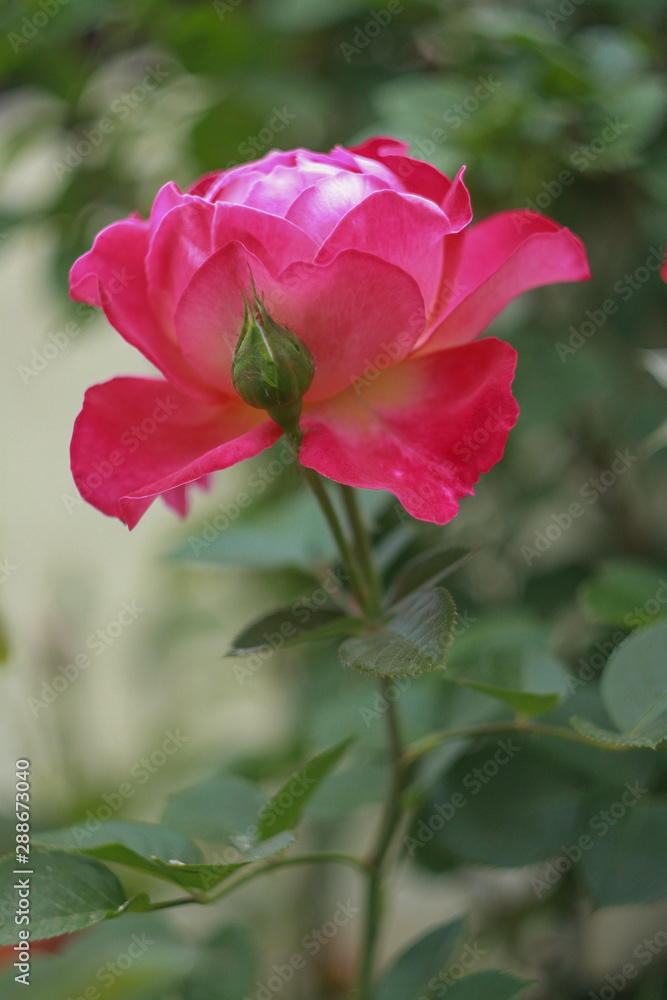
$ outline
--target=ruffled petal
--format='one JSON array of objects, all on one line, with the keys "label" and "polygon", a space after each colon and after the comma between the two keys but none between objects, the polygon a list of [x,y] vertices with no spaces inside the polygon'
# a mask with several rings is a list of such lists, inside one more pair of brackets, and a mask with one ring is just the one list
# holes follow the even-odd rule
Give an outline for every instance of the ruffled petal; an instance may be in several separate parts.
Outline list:
[{"label": "ruffled petal", "polygon": [[414,159],[406,155],[409,148],[407,144],[391,138],[383,137],[375,137],[349,150],[354,154],[377,161],[390,170],[400,181],[407,192],[419,195],[435,202],[438,206],[442,207],[452,187],[452,181],[431,165],[423,161]]},{"label": "ruffled petal", "polygon": [[77,487],[85,499],[105,514],[120,517],[131,529],[158,495],[166,494],[167,503],[185,513],[184,486],[259,453],[274,443],[282,432],[262,411],[255,410],[234,399],[213,405],[193,399],[161,379],[119,378],[92,387],[86,392],[83,408],[76,421],[71,446],[71,468]]},{"label": "ruffled petal", "polygon": [[306,232],[319,244],[323,243],[344,216],[374,193],[386,188],[386,183],[377,177],[346,171],[340,171],[334,175],[326,177],[305,189],[294,201],[285,217]]},{"label": "ruffled petal", "polygon": [[178,300],[195,272],[212,253],[236,240],[262,261],[269,271],[276,275],[294,260],[311,261],[317,251],[317,245],[299,228],[286,220],[250,207],[220,202],[214,204],[198,199],[191,199],[164,216],[153,237],[146,261],[149,294],[153,308],[165,327],[174,330],[174,315]]},{"label": "ruffled petal", "polygon": [[461,235],[460,258],[454,270],[447,271],[444,282],[448,292],[444,314],[439,317],[421,352],[429,353],[473,340],[510,301],[527,290],[543,285],[560,282],[586,280],[591,277],[583,243],[572,232],[549,219],[527,211],[509,211],[494,215],[472,226]]},{"label": "ruffled petal", "polygon": [[389,490],[414,517],[443,525],[457,515],[459,498],[471,493],[481,473],[487,472],[501,458],[509,432],[518,418],[518,407],[510,392],[517,356],[511,345],[490,337],[473,343],[416,359],[411,358],[366,383],[360,392],[350,389],[331,400],[307,406],[301,419],[305,432],[300,454],[301,462],[331,479],[355,487]]},{"label": "ruffled petal", "polygon": [[407,356],[423,330],[425,318],[422,296],[414,279],[394,265],[362,252],[347,249],[326,265],[293,263],[274,279],[260,260],[236,242],[212,254],[192,277],[176,308],[176,331],[184,353],[194,367],[222,391],[232,393],[231,372],[232,356],[242,326],[243,312],[242,289],[249,293],[251,272],[257,289],[264,296],[267,308],[277,322],[288,327],[307,344],[313,355],[316,372],[306,399],[322,399],[339,393],[370,368],[394,363]]},{"label": "ruffled petal", "polygon": [[70,272],[70,295],[72,299],[103,308],[108,320],[127,342],[139,349],[173,385],[200,398],[215,398],[215,393],[185,360],[175,338],[156,318],[149,299],[145,262],[150,240],[150,224],[135,217],[109,225],[97,236],[91,250],[76,261]]},{"label": "ruffled petal", "polygon": [[320,249],[316,258],[317,263],[327,263],[344,249],[355,249],[367,252],[396,265],[414,277],[420,287],[427,310],[435,295],[441,274],[445,234],[452,232],[450,221],[441,209],[431,202],[419,197],[383,189],[372,194],[346,214]]}]

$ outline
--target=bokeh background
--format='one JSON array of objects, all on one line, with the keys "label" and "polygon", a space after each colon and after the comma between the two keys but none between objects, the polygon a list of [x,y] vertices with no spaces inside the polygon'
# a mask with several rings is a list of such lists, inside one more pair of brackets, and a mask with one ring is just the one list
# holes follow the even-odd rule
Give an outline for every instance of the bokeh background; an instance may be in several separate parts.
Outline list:
[{"label": "bokeh background", "polygon": [[[198,494],[184,525],[158,501],[132,533],[80,501],[68,470],[68,440],[87,385],[149,368],[95,311],[77,309],[67,298],[67,270],[103,226],[136,210],[145,216],[160,185],[172,179],[185,188],[201,174],[297,145],[322,150],[382,133],[409,141],[414,152],[452,176],[464,162],[476,218],[507,208],[537,208],[579,233],[588,248],[593,277],[585,286],[545,288],[522,297],[495,322],[493,332],[516,345],[520,359],[515,387],[522,414],[503,459],[445,529],[416,528],[420,540],[474,545],[479,551],[452,584],[468,642],[480,620],[539,627],[573,671],[638,608],[646,622],[667,612],[656,594],[667,568],[665,422],[667,403],[666,287],[658,274],[667,235],[666,8],[662,0],[559,0],[472,2],[437,0],[36,0],[4,0],[0,14],[0,204],[1,374],[0,645],[5,663],[0,678],[0,788],[7,805],[1,836],[9,843],[15,758],[31,760],[35,825],[50,828],[76,822],[131,784],[117,815],[157,820],[169,794],[224,769],[270,783],[306,753],[357,729],[362,750],[351,776],[316,807],[307,837],[326,845],[326,819],[336,818],[336,836],[358,847],[372,830],[382,773],[375,755],[383,727],[359,710],[375,705],[371,682],[344,674],[326,647],[314,659],[279,651],[259,669],[243,672],[222,654],[238,626],[305,589],[304,563],[330,555],[328,540],[286,471],[272,478],[282,514],[272,523],[265,494],[238,520],[231,505],[253,469],[242,466],[217,476],[212,492]],[[494,960],[538,979],[535,998],[579,998],[603,986],[644,934],[666,926],[667,912],[648,889],[628,907],[595,907],[570,884],[552,900],[537,900],[522,873],[458,867],[446,851],[401,870],[384,946],[385,955],[432,922],[470,910]],[[214,911],[181,913],[163,927],[164,951],[105,996],[235,999],[234,987],[182,987],[194,947],[234,919],[251,932],[262,956],[251,978],[294,951],[305,933],[358,889],[346,875],[312,872],[279,876]],[[345,996],[359,930],[353,918],[283,993],[293,998]],[[483,696],[447,702],[435,678],[425,678],[400,698],[409,725],[416,734],[452,721],[488,718],[493,709]],[[77,943],[68,963],[84,969],[120,947],[112,923]],[[647,1000],[667,997],[667,950],[622,994]],[[584,503],[584,515],[538,552],[537,540],[575,500]],[[379,532],[413,529],[392,503],[374,506]],[[191,543],[221,509],[233,523],[196,554]],[[210,962],[230,950],[253,968],[247,938],[222,939]],[[617,449],[632,459],[609,487],[597,478],[611,468]],[[667,787],[666,765],[651,757],[649,767],[657,794]],[[503,841],[502,819],[489,811],[490,845]],[[602,763],[577,780],[604,782]],[[175,753],[161,751],[169,733],[180,734]],[[134,612],[129,625],[117,624],[125,602]],[[91,666],[66,671],[84,653]],[[520,825],[531,835],[532,804]],[[476,860],[497,860],[483,844]],[[594,699],[595,676],[583,693]],[[275,572],[259,574],[263,559]]]}]

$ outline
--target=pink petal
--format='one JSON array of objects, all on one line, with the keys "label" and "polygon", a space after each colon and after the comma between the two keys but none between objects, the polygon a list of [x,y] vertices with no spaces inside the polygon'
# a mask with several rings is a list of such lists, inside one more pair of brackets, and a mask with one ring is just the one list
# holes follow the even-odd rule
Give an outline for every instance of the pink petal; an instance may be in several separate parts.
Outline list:
[{"label": "pink petal", "polygon": [[401,182],[406,191],[427,198],[442,207],[452,185],[452,181],[430,164],[405,155],[409,147],[404,143],[397,140],[383,137],[375,137],[350,150],[353,154],[375,160],[387,167]]},{"label": "pink petal", "polygon": [[452,230],[447,216],[433,203],[422,198],[389,190],[374,192],[344,216],[321,248],[316,258],[317,263],[327,263],[344,249],[352,248],[370,253],[400,267],[415,278],[419,285],[427,308],[433,298],[439,282],[442,265],[443,237]]},{"label": "pink petal", "polygon": [[487,472],[501,458],[509,431],[516,422],[519,410],[510,390],[517,357],[511,345],[490,337],[473,343],[416,359],[409,359],[379,375],[357,394],[352,388],[329,401],[308,405],[301,420],[306,431],[300,453],[301,462],[331,479],[351,486],[390,490],[413,516],[443,525],[457,514],[459,498],[471,493],[481,473]]},{"label": "pink petal", "polygon": [[208,492],[212,488],[213,482],[213,478],[210,474],[199,479],[187,484],[176,487],[162,494],[162,498],[167,506],[183,517],[187,514],[189,501],[188,494],[190,487],[197,488],[203,492]]},{"label": "pink petal", "polygon": [[164,216],[153,237],[148,254],[146,266],[150,299],[164,326],[174,330],[174,315],[179,298],[195,272],[212,253],[236,240],[261,260],[272,273],[278,273],[294,260],[312,260],[317,250],[316,244],[296,226],[279,217],[245,206],[220,202],[214,204],[198,199],[192,199]]},{"label": "pink petal", "polygon": [[250,291],[250,272],[274,319],[300,337],[312,351],[317,372],[306,399],[321,399],[339,393],[372,366],[399,361],[408,354],[424,328],[424,304],[416,282],[402,270],[374,256],[354,250],[345,250],[328,264],[293,263],[274,279],[259,259],[235,242],[211,255],[192,277],[176,308],[176,330],[185,355],[204,378],[227,393],[232,393],[231,372],[232,355],[242,326],[243,304],[241,290]]},{"label": "pink petal", "polygon": [[471,227],[462,234],[461,256],[455,270],[448,270],[445,279],[450,291],[449,300],[433,331],[420,351],[428,353],[469,341],[476,337],[510,301],[527,290],[546,284],[569,281],[587,280],[590,276],[585,250],[582,243],[569,229],[561,227],[549,219],[527,211],[510,211],[494,215]]},{"label": "pink petal", "polygon": [[131,344],[138,349],[176,386],[201,398],[212,398],[215,394],[185,360],[177,342],[168,329],[157,320],[149,301],[145,264],[149,245],[150,231],[149,224],[135,217],[109,225],[97,236],[91,250],[76,261],[70,272],[70,296],[76,301],[82,301],[102,308],[112,326]]},{"label": "pink petal", "polygon": [[167,502],[184,513],[183,496],[176,491],[214,472],[256,455],[275,442],[282,432],[264,413],[232,399],[214,405],[193,399],[165,381],[141,378],[118,378],[92,387],[86,392],[83,408],[76,421],[71,446],[71,467],[76,484],[83,497],[105,514],[120,517],[131,529],[158,495],[167,493]]},{"label": "pink petal", "polygon": [[340,171],[334,175],[326,177],[302,191],[293,203],[286,214],[286,218],[301,228],[320,244],[326,239],[343,217],[372,194],[386,187],[386,183],[376,177],[345,171]]}]

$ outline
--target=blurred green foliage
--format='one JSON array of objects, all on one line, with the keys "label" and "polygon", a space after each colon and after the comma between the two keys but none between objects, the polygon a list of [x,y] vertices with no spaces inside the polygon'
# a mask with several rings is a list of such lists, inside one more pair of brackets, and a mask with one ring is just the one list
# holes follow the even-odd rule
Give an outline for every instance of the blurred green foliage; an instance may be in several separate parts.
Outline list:
[{"label": "blurred green foliage", "polygon": [[[441,529],[413,522],[391,501],[373,512],[385,569],[391,574],[434,544],[471,546],[477,554],[454,574],[451,588],[462,620],[458,658],[464,664],[482,636],[538,634],[575,681],[570,702],[546,716],[564,722],[575,713],[610,728],[598,687],[599,666],[626,633],[665,615],[660,595],[667,563],[666,452],[644,444],[666,422],[667,394],[643,353],[665,350],[667,289],[657,273],[667,235],[667,9],[661,0],[494,0],[403,0],[396,15],[380,0],[34,0],[5,0],[0,15],[0,235],[18,225],[43,226],[55,236],[53,275],[65,298],[67,270],[104,224],[137,211],[145,215],[159,186],[172,179],[185,188],[203,173],[297,145],[324,150],[382,132],[410,141],[414,153],[452,174],[464,163],[476,218],[508,208],[535,207],[578,232],[590,253],[592,282],[578,287],[553,287],[531,293],[507,309],[492,329],[519,349],[516,393],[522,413],[502,463],[484,478],[453,524]],[[535,862],[575,838],[626,781],[647,781],[652,795],[626,835],[639,856],[648,842],[652,872],[604,881],[618,865],[614,838],[579,871],[576,867],[543,902],[554,925],[592,896],[603,903],[642,901],[663,890],[665,861],[652,853],[664,822],[665,758],[643,750],[629,756],[546,743],[524,748],[514,771],[508,770],[414,860],[432,873],[454,869],[462,860],[501,865]],[[323,647],[315,670],[297,654],[285,654],[284,684],[297,704],[292,741],[272,752],[230,761],[227,770],[255,780],[274,781],[301,762],[307,749],[324,747],[357,729],[357,761],[312,801],[314,818],[338,816],[377,798],[385,776],[377,752],[383,736],[373,689],[337,665],[333,648]],[[197,562],[247,564],[244,573],[256,573],[256,547],[274,568],[309,545],[311,514],[307,501],[280,507],[279,531],[262,517],[273,507],[260,503]],[[408,684],[400,699],[407,736],[416,739],[433,729],[506,718],[508,713],[483,691],[457,688],[430,674]],[[448,746],[420,777],[431,801],[446,802],[489,748]],[[532,919],[534,902],[498,921],[493,932],[511,952],[523,919]],[[296,597],[313,578],[286,576],[269,580],[276,603]],[[574,968],[551,980],[549,998],[586,995]],[[640,995],[659,1000],[667,988],[654,967]],[[120,931],[101,928],[88,938],[91,957]],[[173,995],[194,1000],[210,987],[189,980]],[[16,197],[16,180],[30,164],[31,196]],[[627,470],[608,483],[617,452],[629,455]],[[192,555],[187,526],[180,534],[175,556]],[[254,973],[252,953],[239,977],[239,997]],[[322,966],[322,996],[336,996],[330,970]],[[485,647],[489,659],[507,656],[507,641]],[[172,953],[184,983],[191,956]],[[293,477],[284,476],[276,489],[292,497]],[[214,942],[207,959],[215,980],[219,963]],[[165,635],[173,626],[176,608],[165,608]],[[584,515],[567,521],[571,503],[583,506]],[[152,997],[139,982],[131,996]],[[323,542],[314,521],[313,545]],[[60,826],[79,818],[63,814]]]}]

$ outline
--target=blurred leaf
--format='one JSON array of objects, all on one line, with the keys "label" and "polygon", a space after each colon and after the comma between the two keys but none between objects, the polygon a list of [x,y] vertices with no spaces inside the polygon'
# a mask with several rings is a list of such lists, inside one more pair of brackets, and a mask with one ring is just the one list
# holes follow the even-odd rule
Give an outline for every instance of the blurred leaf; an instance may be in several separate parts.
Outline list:
[{"label": "blurred leaf", "polygon": [[354,667],[366,673],[387,677],[393,677],[418,674],[424,671],[444,666],[445,655],[451,638],[455,619],[455,608],[449,593],[441,587],[416,591],[394,606],[387,621],[369,634],[348,639],[340,646],[339,655],[344,665]]},{"label": "blurred leaf", "polygon": [[533,747],[513,737],[486,742],[484,749],[460,757],[430,791],[409,832],[405,844],[409,857],[435,871],[449,866],[454,858],[486,864],[511,867],[529,864],[546,858],[563,844],[576,838],[583,796],[578,782],[571,781],[535,752]]},{"label": "blurred leaf", "polygon": [[269,0],[259,0],[258,7],[260,16],[268,24],[283,31],[301,32],[322,29],[349,18],[362,18],[370,5],[370,0],[328,0],[327,4],[315,3],[310,0],[281,0],[280,4],[273,3]]},{"label": "blurred leaf", "polygon": [[606,807],[597,813],[591,825],[598,838],[594,842],[594,848],[584,852],[581,861],[582,870],[598,903],[603,906],[625,905],[651,902],[667,895],[667,857],[664,849],[667,838],[667,800],[638,801],[645,789],[628,785],[615,803],[605,802]]},{"label": "blurred leaf", "polygon": [[456,921],[432,929],[409,945],[384,974],[374,994],[374,1000],[416,1000],[428,991],[430,981],[445,969],[451,960],[463,934],[463,921]]},{"label": "blurred leaf", "polygon": [[294,773],[290,777],[263,808],[259,817],[259,838],[263,841],[269,837],[295,828],[302,816],[303,812],[311,797],[330,772],[334,769],[353,742],[353,737],[348,737],[337,744],[313,757],[306,765]]},{"label": "blurred leaf", "polygon": [[[194,563],[219,563],[266,569],[287,567],[310,568],[315,564],[329,562],[336,558],[337,550],[317,503],[305,487],[267,503],[260,502],[267,485],[258,471],[249,475],[243,508],[235,500],[224,506],[220,515],[205,518],[203,530],[190,536],[188,541],[170,552],[167,556],[174,561]],[[363,513],[372,519],[387,505],[387,494],[383,491],[359,490],[358,495]],[[293,460],[280,454],[274,461],[289,469]],[[337,492],[331,491],[331,500],[342,513],[342,507]]]},{"label": "blurred leaf", "polygon": [[[18,1000],[28,994],[32,1000],[90,1000],[92,984],[98,984],[92,1000],[101,1000],[102,996],[111,1000],[153,1000],[169,996],[180,997],[176,987],[190,972],[206,960],[207,952],[178,940],[161,913],[126,913],[121,920],[110,920],[87,930],[83,935],[73,935],[60,953],[47,956],[32,954],[29,989],[14,980],[17,971],[13,967],[0,977],[0,996],[5,1000]],[[122,967],[122,976],[113,973],[115,969]]]},{"label": "blurred leaf", "polygon": [[[618,727],[619,733],[598,732],[601,742],[625,742],[629,745],[656,747],[667,738],[667,622],[642,629],[629,636],[609,657],[602,677],[601,690],[603,701],[612,721]],[[579,719],[572,724],[591,735],[595,735],[595,728]]]},{"label": "blurred leaf", "polygon": [[164,879],[163,870],[154,864],[154,857],[168,862],[175,859],[188,863],[197,863],[202,859],[198,848],[186,837],[180,833],[156,824],[127,820],[114,820],[100,823],[97,829],[91,830],[84,824],[56,831],[33,834],[33,842],[40,845],[69,849],[109,862],[125,865]]},{"label": "blurred leaf", "polygon": [[435,586],[465,563],[471,555],[471,549],[459,548],[429,550],[416,556],[403,566],[391,583],[386,600],[387,605],[390,606],[403,597],[415,590]]},{"label": "blurred leaf", "polygon": [[329,776],[326,782],[315,790],[308,806],[308,814],[318,819],[330,821],[345,817],[358,808],[368,805],[384,801],[388,777],[386,765],[369,763],[356,765]]},{"label": "blurred leaf", "polygon": [[258,844],[241,856],[240,860],[228,863],[194,864],[170,864],[156,860],[155,865],[161,868],[164,878],[191,891],[204,892],[209,891],[245,867],[267,859],[285,850],[295,842],[295,836],[292,832],[284,831]]},{"label": "blurred leaf", "polygon": [[164,825],[175,829],[188,836],[207,841],[230,842],[240,851],[249,849],[256,839],[258,816],[267,801],[266,796],[249,784],[235,777],[215,778],[171,796],[163,816]]},{"label": "blurred leaf", "polygon": [[[26,875],[30,890],[30,936],[33,941],[74,932],[94,925],[123,911],[129,902],[119,881],[111,871],[94,859],[62,851],[49,851],[35,846],[30,852],[30,875]],[[21,876],[15,875],[16,861],[14,855],[0,859],[0,899],[9,901],[13,912],[18,906],[18,890],[14,888]],[[15,944],[18,940],[19,926],[12,920],[0,925],[0,944]]]},{"label": "blurred leaf", "polygon": [[517,1000],[524,995],[531,983],[508,973],[496,970],[484,970],[451,982],[447,981],[447,993],[449,1000],[504,1000]]},{"label": "blurred leaf", "polygon": [[563,664],[545,648],[545,639],[541,626],[524,616],[494,615],[472,626],[470,630],[455,641],[450,655],[446,679],[490,695],[510,706],[517,713],[528,716],[543,713],[553,708],[568,693],[567,674]]},{"label": "blurred leaf", "polygon": [[257,968],[257,957],[254,945],[247,931],[239,926],[231,925],[220,930],[203,953],[194,971],[182,987],[182,1000],[242,1000],[245,996],[250,995]]},{"label": "blurred leaf", "polygon": [[[659,575],[665,571],[636,561],[618,559],[606,562],[597,575],[582,586],[580,596],[584,606],[594,621],[621,626],[627,630],[647,624],[659,617],[667,616],[667,582]],[[664,591],[664,599],[660,599],[660,591]]]},{"label": "blurred leaf", "polygon": [[[312,610],[302,607],[295,611],[292,607],[274,612],[250,625],[237,635],[233,640],[226,656],[244,656],[260,650],[284,648],[312,641],[321,641],[356,633],[364,628],[364,620],[343,615],[338,609],[321,608]],[[308,616],[304,622],[304,615]]]}]

